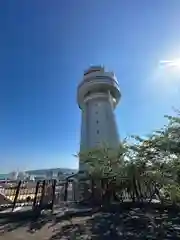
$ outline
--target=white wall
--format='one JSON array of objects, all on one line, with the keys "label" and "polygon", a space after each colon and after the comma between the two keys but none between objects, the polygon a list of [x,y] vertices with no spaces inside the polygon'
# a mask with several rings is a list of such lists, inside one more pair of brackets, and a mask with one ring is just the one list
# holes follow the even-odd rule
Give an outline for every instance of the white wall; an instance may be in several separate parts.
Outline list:
[{"label": "white wall", "polygon": [[[110,72],[106,72],[104,68],[100,68],[98,72],[93,72],[88,74],[84,76],[83,81],[79,84],[78,89],[78,103],[82,111],[81,128],[81,142],[80,151],[85,151],[95,147],[95,146],[105,144],[110,147],[115,148],[119,147],[119,137],[118,130],[115,119],[114,108],[118,103],[121,96],[118,83],[116,78],[114,74]],[[83,171],[85,166],[80,162],[79,169]],[[115,101],[113,101],[112,94],[113,96]]]},{"label": "white wall", "polygon": [[89,149],[94,147],[99,144],[105,143],[112,147],[118,147],[119,143],[119,136],[114,113],[113,108],[110,97],[108,93],[100,95],[96,94],[91,94],[92,97],[88,99],[82,112],[82,116],[81,137],[81,150],[85,149]]}]

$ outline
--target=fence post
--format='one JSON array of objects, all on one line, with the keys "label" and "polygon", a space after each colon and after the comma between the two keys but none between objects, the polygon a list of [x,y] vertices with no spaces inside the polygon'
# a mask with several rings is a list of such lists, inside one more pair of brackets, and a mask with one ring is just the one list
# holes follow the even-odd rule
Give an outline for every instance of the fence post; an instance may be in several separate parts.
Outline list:
[{"label": "fence post", "polygon": [[44,205],[44,198],[45,192],[46,180],[43,180],[42,190],[40,202],[39,208],[40,206],[40,209],[41,211]]},{"label": "fence post", "polygon": [[72,196],[73,199],[71,200],[76,201],[76,192],[77,190],[76,189],[77,185],[75,181],[75,178],[72,182],[72,190],[73,198]]},{"label": "fence post", "polygon": [[52,197],[51,206],[51,210],[53,213],[53,209],[56,196],[55,192],[56,188],[56,184],[57,182],[55,178],[52,183]]},{"label": "fence post", "polygon": [[21,185],[21,181],[20,180],[16,189],[16,192],[15,197],[13,203],[12,210],[13,212],[16,205],[18,197],[20,190]]},{"label": "fence post", "polygon": [[37,198],[37,196],[39,188],[40,181],[38,181],[36,185],[35,196],[34,195],[33,207],[33,211],[35,209]]},{"label": "fence post", "polygon": [[64,190],[64,201],[67,201],[68,189],[68,181],[67,178],[65,183]]}]

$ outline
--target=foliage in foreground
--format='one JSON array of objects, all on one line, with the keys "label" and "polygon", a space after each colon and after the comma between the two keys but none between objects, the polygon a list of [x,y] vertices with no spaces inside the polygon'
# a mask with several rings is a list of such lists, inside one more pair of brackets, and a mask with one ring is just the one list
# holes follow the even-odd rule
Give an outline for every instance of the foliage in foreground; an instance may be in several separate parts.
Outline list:
[{"label": "foliage in foreground", "polygon": [[163,128],[154,132],[146,138],[142,138],[138,136],[132,136],[133,142],[123,141],[120,145],[118,150],[114,150],[105,146],[100,147],[87,152],[81,152],[79,156],[81,160],[88,168],[89,177],[93,179],[106,179],[106,184],[101,184],[101,191],[103,192],[110,188],[112,192],[120,193],[119,194],[120,199],[124,190],[128,192],[132,200],[144,201],[145,198],[151,201],[155,194],[161,201],[168,200],[174,203],[180,202],[180,112],[177,111],[177,117],[167,116],[168,124]]}]

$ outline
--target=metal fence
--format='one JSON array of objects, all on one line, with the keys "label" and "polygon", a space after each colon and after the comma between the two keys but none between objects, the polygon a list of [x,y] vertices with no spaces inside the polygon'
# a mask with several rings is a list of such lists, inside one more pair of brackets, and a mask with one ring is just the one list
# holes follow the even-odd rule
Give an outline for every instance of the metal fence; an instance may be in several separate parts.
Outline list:
[{"label": "metal fence", "polygon": [[27,182],[21,181],[17,182],[5,183],[1,184],[0,193],[0,209],[2,210],[5,208],[12,208],[12,212],[18,207],[27,206],[31,206],[33,210],[36,209],[40,209],[47,208],[53,210],[54,205],[59,205],[63,202],[71,201],[75,201],[76,196],[73,182],[71,179],[67,179],[63,181],[51,180],[45,180],[36,182],[30,181],[32,182]]},{"label": "metal fence", "polygon": [[[144,186],[138,186],[135,191],[127,188],[122,184],[123,188],[119,189],[112,186],[110,190],[114,189],[108,196],[108,189],[102,185],[106,185],[107,179],[99,179],[98,181],[91,179],[77,179],[69,177],[62,181],[52,180],[46,180],[35,182],[31,181],[27,182],[21,181],[17,182],[5,183],[1,184],[0,193],[0,210],[3,210],[5,208],[11,208],[13,212],[19,207],[28,206],[34,210],[50,209],[53,211],[54,206],[61,206],[68,202],[76,202],[78,199],[78,202],[90,202],[90,200],[102,202],[102,200],[109,199],[110,202],[109,195],[113,202],[115,200],[119,202],[141,200],[146,201],[152,200],[153,196],[156,195],[156,188],[150,188],[150,186],[142,185]],[[102,189],[106,190],[103,193]]]},{"label": "metal fence", "polygon": [[148,184],[144,182],[139,183],[135,182],[132,184],[128,179],[122,178],[122,182],[116,183],[116,181],[111,181],[112,179],[105,178],[95,179],[85,178],[79,180],[79,201],[82,202],[90,202],[90,199],[91,201],[96,203],[96,202],[101,204],[103,202],[113,202],[113,201],[121,203],[126,202],[161,202],[163,197],[165,199],[163,195],[161,194],[160,187],[158,186],[154,183]]}]

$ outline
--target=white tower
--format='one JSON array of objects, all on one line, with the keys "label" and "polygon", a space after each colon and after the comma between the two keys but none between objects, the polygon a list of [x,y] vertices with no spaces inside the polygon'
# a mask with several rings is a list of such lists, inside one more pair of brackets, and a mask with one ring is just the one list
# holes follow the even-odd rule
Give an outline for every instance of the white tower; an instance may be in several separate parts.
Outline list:
[{"label": "white tower", "polygon": [[[119,136],[114,113],[113,109],[114,110],[120,99],[121,95],[118,83],[116,78],[113,72],[106,71],[104,67],[100,66],[91,67],[86,71],[84,73],[83,81],[79,84],[78,89],[77,98],[78,104],[82,112],[81,133],[81,142],[80,151],[88,150],[100,144],[105,144],[112,148],[115,148],[119,146]],[[79,168],[80,172],[85,170],[83,165],[80,160]]]}]

